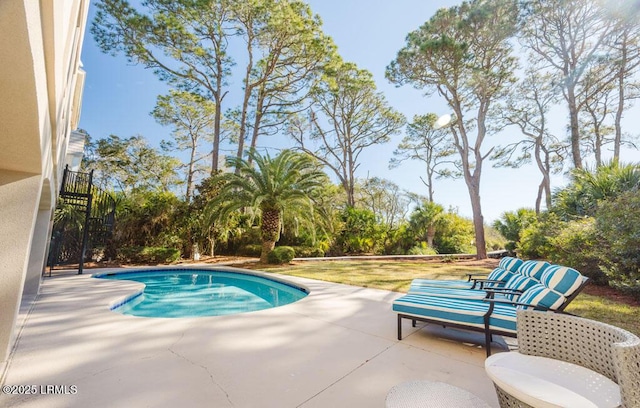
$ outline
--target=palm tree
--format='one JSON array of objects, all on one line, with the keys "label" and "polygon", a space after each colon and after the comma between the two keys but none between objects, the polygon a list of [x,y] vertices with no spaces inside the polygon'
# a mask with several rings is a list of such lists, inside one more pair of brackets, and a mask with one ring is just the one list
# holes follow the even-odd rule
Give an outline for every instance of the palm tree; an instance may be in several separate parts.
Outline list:
[{"label": "palm tree", "polygon": [[433,242],[436,232],[437,222],[442,219],[444,213],[444,209],[441,205],[434,202],[424,200],[413,212],[410,217],[409,224],[410,228],[417,234],[422,237],[426,235],[428,246],[433,248]]},{"label": "palm tree", "polygon": [[502,214],[500,219],[494,221],[493,226],[501,235],[509,241],[506,245],[505,249],[512,251],[515,251],[517,245],[520,241],[522,231],[537,220],[537,216],[535,210],[527,208],[520,208],[514,212],[510,211],[507,211]]},{"label": "palm tree", "polygon": [[[290,150],[284,150],[273,159],[268,154],[262,156],[254,150],[249,153],[249,160],[233,157],[227,158],[227,168],[236,168],[236,173],[226,173],[218,176],[224,184],[216,198],[209,203],[209,211],[216,212],[219,219],[224,219],[233,211],[243,208],[250,208],[259,210],[261,214],[261,235],[262,241],[261,262],[266,262],[268,253],[273,249],[280,236],[283,210],[302,208],[310,208],[312,204],[311,198],[318,189],[327,182],[327,176],[321,170],[311,156],[294,152]],[[306,213],[312,213],[312,209]]]},{"label": "palm tree", "polygon": [[574,169],[571,173],[571,181],[569,185],[555,194],[554,199],[554,211],[566,219],[580,218],[594,215],[600,201],[612,199],[623,193],[640,187],[640,164],[626,164],[613,160],[594,169]]}]

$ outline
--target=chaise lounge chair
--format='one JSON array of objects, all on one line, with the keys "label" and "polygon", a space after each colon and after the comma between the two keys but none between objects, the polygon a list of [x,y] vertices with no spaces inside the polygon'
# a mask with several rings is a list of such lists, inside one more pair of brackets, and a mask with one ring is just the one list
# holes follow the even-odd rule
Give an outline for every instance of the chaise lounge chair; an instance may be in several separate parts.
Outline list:
[{"label": "chaise lounge chair", "polygon": [[394,301],[392,309],[398,313],[398,340],[402,340],[402,319],[408,319],[412,321],[414,328],[417,321],[440,324],[446,327],[454,327],[485,333],[485,344],[487,355],[491,354],[490,344],[494,334],[512,337],[517,337],[516,312],[521,309],[531,309],[555,311],[562,311],[577,295],[582,289],[588,280],[577,271],[571,268],[554,265],[546,269],[539,283],[532,286],[513,299],[490,299],[456,298],[440,296],[430,296],[419,293],[410,293]]},{"label": "chaise lounge chair", "polygon": [[496,298],[507,298],[511,299],[515,296],[519,295],[527,289],[540,282],[532,278],[514,273],[504,284],[492,286],[482,286],[482,288],[457,289],[429,286],[411,286],[408,292],[410,294],[418,294],[426,296],[435,296],[452,298],[471,299],[480,299],[493,297]]},{"label": "chaise lounge chair", "polygon": [[[427,279],[413,279],[411,286],[412,288],[427,287],[442,287],[452,289],[481,289],[486,284],[497,284],[506,282],[516,271],[523,261],[519,259],[511,257],[504,257],[500,262],[498,266],[487,276],[484,274],[468,274],[467,280],[449,280]],[[476,276],[482,276],[480,279]]]},{"label": "chaise lounge chair", "polygon": [[438,286],[430,286],[412,283],[408,293],[411,294],[421,294],[429,296],[436,296],[467,299],[479,299],[492,297],[512,299],[527,289],[540,281],[544,272],[549,266],[548,262],[530,260],[521,263],[516,272],[511,274],[506,282],[486,280],[477,285],[463,289],[457,288]]}]

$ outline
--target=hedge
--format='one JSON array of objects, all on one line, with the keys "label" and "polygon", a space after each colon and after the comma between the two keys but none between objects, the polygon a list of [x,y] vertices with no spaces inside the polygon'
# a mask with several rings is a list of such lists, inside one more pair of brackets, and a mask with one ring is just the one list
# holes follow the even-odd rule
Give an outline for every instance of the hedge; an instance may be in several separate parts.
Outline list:
[{"label": "hedge", "polygon": [[170,263],[179,260],[181,254],[179,249],[162,247],[139,247],[124,247],[117,250],[117,259],[122,262],[143,263]]},{"label": "hedge", "polygon": [[292,247],[286,246],[281,246],[275,248],[267,254],[268,263],[273,264],[288,264],[295,256],[295,251]]}]

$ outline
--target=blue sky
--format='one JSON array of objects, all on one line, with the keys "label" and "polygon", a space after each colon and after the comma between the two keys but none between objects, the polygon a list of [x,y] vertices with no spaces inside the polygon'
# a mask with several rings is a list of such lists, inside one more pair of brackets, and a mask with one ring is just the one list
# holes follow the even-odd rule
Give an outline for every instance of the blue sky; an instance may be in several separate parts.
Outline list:
[{"label": "blue sky", "polygon": [[[335,40],[342,58],[372,72],[380,91],[384,93],[390,105],[410,119],[415,115],[433,112],[439,115],[449,112],[446,106],[438,97],[427,97],[410,86],[396,87],[383,78],[385,69],[405,43],[405,36],[429,19],[437,9],[462,3],[454,0],[393,0],[312,0],[308,2],[315,13],[320,15],[324,23],[324,31]],[[170,139],[170,130],[157,124],[149,114],[155,105],[156,97],[167,92],[169,88],[157,79],[152,72],[139,66],[129,64],[124,57],[103,54],[97,47],[87,27],[82,56],[84,68],[87,73],[80,124],[95,140],[113,134],[124,137],[140,134],[156,145],[163,139]],[[533,207],[541,177],[532,165],[517,169],[495,169],[485,162],[481,184],[483,214],[486,222],[497,219],[505,211],[512,211],[522,207]],[[407,162],[395,169],[387,169],[393,151],[402,138],[401,134],[393,137],[388,144],[367,150],[357,177],[381,177],[395,182],[403,189],[425,195],[426,189],[419,177],[425,173],[419,162]],[[438,180],[435,186],[435,200],[447,207],[456,207],[461,215],[471,217],[471,208],[467,189],[463,180]],[[487,149],[494,143],[505,143],[521,136],[514,129],[488,140]],[[286,136],[278,136],[281,140],[262,140],[262,146],[287,145]],[[565,181],[563,176],[555,176],[551,188],[561,186]],[[230,85],[233,91],[239,94],[242,84],[238,80]],[[640,157],[637,151],[622,160],[639,161]],[[89,18],[91,22],[95,8],[92,1]],[[564,115],[558,114],[559,121],[565,121]],[[626,115],[633,116],[633,110]]]}]

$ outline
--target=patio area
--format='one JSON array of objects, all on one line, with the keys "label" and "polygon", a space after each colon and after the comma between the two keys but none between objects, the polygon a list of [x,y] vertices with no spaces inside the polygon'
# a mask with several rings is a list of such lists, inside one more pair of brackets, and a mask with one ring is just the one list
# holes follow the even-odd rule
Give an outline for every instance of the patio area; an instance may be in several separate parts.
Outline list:
[{"label": "patio area", "polygon": [[[1,382],[5,385],[36,385],[37,395],[0,395],[0,407],[113,407],[118,406],[157,407],[383,407],[389,388],[403,381],[420,379],[445,382],[470,391],[494,407],[498,406],[493,386],[484,370],[485,350],[477,346],[430,335],[429,331],[443,331],[437,327],[411,329],[408,321],[403,329],[405,337],[400,343],[396,338],[396,315],[390,308],[399,293],[277,275],[307,287],[311,293],[304,299],[293,304],[263,311],[227,316],[173,319],[131,317],[108,311],[109,304],[133,292],[141,284],[134,282],[92,279],[90,274],[78,275],[70,272],[45,279],[35,304],[29,310],[21,310],[18,342]],[[39,392],[47,385],[66,386],[50,393]]]}]

